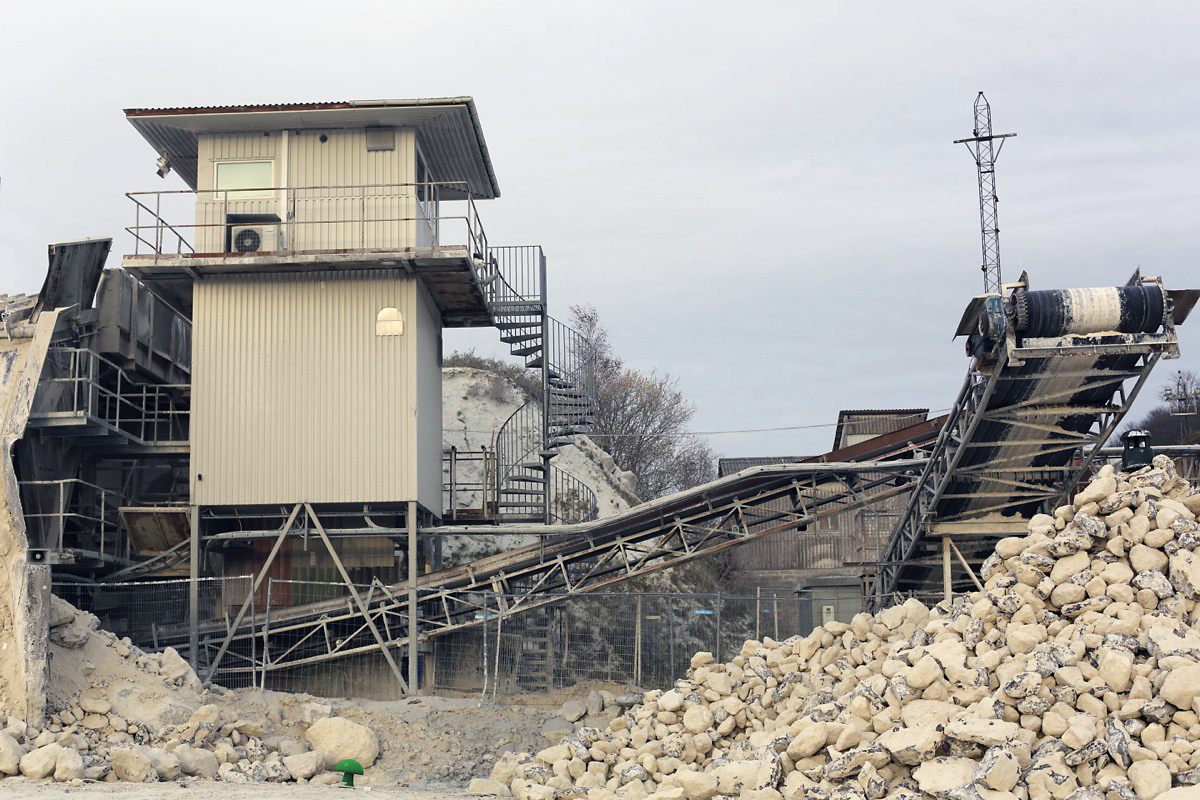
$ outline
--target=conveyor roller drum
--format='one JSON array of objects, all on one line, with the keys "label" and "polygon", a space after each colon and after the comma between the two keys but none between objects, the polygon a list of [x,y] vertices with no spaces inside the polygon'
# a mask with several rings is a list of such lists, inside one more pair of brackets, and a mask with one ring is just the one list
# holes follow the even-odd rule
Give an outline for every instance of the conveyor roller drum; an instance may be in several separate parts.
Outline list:
[{"label": "conveyor roller drum", "polygon": [[1163,325],[1167,306],[1166,294],[1160,285],[1153,284],[1120,287],[1034,291],[1018,292],[1018,303],[1023,301],[1025,314],[1017,314],[1017,329],[1024,337],[1052,337],[1113,331],[1123,333],[1153,333]]}]

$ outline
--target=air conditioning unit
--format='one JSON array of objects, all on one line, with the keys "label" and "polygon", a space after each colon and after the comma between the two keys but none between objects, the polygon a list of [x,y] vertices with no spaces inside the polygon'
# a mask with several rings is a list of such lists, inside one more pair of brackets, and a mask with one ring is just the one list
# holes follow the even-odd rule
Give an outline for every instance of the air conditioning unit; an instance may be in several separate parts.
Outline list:
[{"label": "air conditioning unit", "polygon": [[243,253],[270,252],[282,249],[280,238],[280,231],[277,225],[251,224],[249,225],[232,225],[230,231],[230,246],[232,252]]}]

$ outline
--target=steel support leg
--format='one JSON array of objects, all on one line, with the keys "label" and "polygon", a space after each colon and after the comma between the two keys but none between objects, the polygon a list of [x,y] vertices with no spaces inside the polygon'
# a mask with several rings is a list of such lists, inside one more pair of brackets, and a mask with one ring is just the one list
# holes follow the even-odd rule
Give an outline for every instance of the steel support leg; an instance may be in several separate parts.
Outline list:
[{"label": "steel support leg", "polygon": [[407,540],[408,603],[408,685],[410,694],[416,693],[418,686],[418,634],[417,611],[417,537],[417,502],[408,500],[406,514]]}]

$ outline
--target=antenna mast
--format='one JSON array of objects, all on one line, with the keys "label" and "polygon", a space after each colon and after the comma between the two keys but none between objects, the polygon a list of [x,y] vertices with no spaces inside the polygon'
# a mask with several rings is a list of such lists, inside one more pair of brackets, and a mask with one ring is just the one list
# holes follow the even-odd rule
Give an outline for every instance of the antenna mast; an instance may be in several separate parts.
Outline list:
[{"label": "antenna mast", "polygon": [[[1016,136],[1016,133],[992,134],[990,106],[983,93],[979,92],[974,104],[974,137],[953,141],[965,144],[977,164],[983,260],[981,270],[984,274],[984,293],[1001,293],[1001,278],[999,248],[999,236],[994,166],[1002,148],[1004,139]],[[998,139],[998,145],[992,145]]]}]

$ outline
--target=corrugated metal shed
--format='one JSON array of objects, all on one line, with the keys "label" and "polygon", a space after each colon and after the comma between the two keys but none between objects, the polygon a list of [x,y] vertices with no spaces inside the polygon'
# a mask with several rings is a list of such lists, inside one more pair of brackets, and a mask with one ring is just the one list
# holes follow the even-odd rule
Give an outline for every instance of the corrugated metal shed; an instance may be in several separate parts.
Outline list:
[{"label": "corrugated metal shed", "polygon": [[[326,102],[322,103],[147,109],[125,109],[127,119],[172,166],[190,187],[197,188],[198,137],[209,134],[381,127],[415,128],[432,173],[438,181],[464,181],[475,199],[498,198],[500,191],[472,97],[465,97]],[[443,199],[454,199],[451,192],[443,191]]]},{"label": "corrugated metal shed", "polygon": [[[438,313],[418,280],[399,270],[366,270],[347,273],[213,277],[195,284],[191,482],[193,502],[199,505],[416,501],[440,514],[441,394],[419,390],[425,385],[440,387]],[[398,309],[405,323],[402,335],[376,335],[378,313],[389,308]],[[422,471],[440,477],[436,489],[419,478]]]}]

